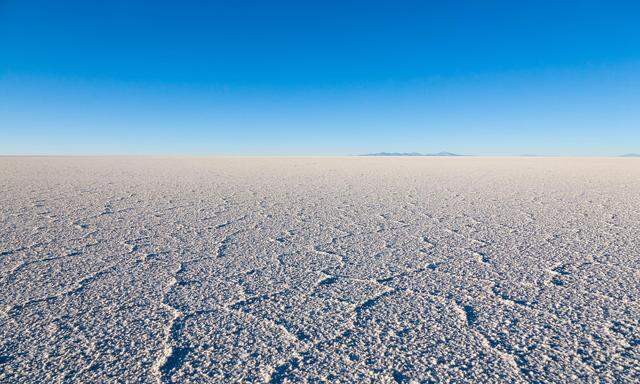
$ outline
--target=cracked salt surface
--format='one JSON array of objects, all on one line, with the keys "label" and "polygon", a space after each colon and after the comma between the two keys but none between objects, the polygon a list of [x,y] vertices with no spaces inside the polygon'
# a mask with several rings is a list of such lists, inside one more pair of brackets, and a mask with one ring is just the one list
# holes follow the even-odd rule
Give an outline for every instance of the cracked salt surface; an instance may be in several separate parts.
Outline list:
[{"label": "cracked salt surface", "polygon": [[0,157],[0,382],[255,382],[278,383],[307,381],[352,382],[639,382],[640,372],[640,159],[468,158],[21,158]]}]

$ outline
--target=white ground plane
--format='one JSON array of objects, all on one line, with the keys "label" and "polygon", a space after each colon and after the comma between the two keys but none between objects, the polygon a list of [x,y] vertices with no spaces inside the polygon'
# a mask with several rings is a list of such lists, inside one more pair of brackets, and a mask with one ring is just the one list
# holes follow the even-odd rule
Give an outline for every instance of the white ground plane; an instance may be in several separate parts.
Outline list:
[{"label": "white ground plane", "polygon": [[0,383],[63,383],[352,382],[378,383],[483,382],[631,383],[640,381],[640,159],[630,158],[296,158],[90,158],[0,157]]}]

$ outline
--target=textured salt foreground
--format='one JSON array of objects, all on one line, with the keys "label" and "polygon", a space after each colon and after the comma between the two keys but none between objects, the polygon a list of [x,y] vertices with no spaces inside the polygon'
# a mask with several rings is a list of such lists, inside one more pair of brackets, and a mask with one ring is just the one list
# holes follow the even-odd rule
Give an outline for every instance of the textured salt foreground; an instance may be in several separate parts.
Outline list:
[{"label": "textured salt foreground", "polygon": [[361,382],[638,382],[640,373],[640,159],[460,158],[19,158],[0,157],[0,382],[296,382],[300,381]]}]

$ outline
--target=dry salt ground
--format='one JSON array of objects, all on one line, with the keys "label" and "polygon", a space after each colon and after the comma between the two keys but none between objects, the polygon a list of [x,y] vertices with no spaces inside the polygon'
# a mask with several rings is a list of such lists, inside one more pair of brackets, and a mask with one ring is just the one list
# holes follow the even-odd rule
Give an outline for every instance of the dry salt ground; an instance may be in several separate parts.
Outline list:
[{"label": "dry salt ground", "polygon": [[4,383],[89,382],[181,383],[186,382],[376,382],[559,382],[640,382],[640,158],[298,158],[4,157],[0,159],[0,381]]}]

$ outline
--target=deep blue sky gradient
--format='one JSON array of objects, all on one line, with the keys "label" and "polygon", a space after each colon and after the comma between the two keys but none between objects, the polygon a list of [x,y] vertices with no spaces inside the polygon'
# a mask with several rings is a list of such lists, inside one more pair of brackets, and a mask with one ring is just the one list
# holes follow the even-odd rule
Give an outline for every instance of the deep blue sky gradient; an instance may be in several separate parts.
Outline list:
[{"label": "deep blue sky gradient", "polygon": [[327,1],[320,2],[284,1],[175,2],[111,1],[54,1],[0,0],[0,154],[346,154],[385,151],[449,151],[486,155],[499,155],[528,153],[567,155],[613,155],[640,150],[640,3],[607,1],[556,2],[472,1],[431,2]]}]

